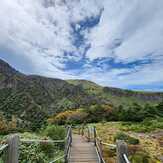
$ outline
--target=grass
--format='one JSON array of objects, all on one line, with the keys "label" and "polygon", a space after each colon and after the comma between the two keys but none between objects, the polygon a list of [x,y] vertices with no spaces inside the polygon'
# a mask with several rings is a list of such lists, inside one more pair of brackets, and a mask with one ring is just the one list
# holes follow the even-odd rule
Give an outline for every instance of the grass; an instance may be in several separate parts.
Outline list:
[{"label": "grass", "polygon": [[[103,141],[107,143],[115,144],[115,137],[117,136],[121,138],[123,138],[128,142],[130,155],[130,159],[132,163],[160,163],[159,158],[163,153],[163,147],[160,146],[159,141],[158,135],[157,133],[163,132],[162,127],[163,123],[161,119],[156,120],[147,121],[145,121],[141,123],[137,123],[111,122],[106,122],[94,124],[96,126],[99,137],[102,138]],[[105,147],[104,148],[104,153],[105,159],[109,162],[114,163],[116,158],[116,152],[112,150],[110,150]],[[129,145],[135,143],[137,145]],[[131,138],[133,139],[128,139]]]},{"label": "grass", "polygon": [[159,118],[157,119],[146,119],[142,122],[141,123],[139,122],[140,123],[129,122],[125,122],[121,123],[120,127],[118,127],[124,131],[128,131],[141,132],[149,132],[160,129],[163,129],[163,118]]}]

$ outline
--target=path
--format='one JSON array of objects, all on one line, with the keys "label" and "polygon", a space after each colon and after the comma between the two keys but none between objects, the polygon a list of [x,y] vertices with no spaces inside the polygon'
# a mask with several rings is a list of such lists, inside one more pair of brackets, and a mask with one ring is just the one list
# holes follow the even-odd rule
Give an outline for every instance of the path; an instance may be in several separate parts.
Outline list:
[{"label": "path", "polygon": [[96,149],[93,143],[89,142],[88,142],[80,135],[75,135],[75,133],[72,137],[72,147],[71,147],[69,163],[99,163],[98,155],[97,154]]}]

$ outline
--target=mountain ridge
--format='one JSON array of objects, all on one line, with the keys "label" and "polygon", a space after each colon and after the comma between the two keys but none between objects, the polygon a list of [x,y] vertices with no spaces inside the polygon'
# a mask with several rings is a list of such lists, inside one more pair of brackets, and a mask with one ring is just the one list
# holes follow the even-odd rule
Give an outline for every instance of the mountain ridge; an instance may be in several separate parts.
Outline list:
[{"label": "mountain ridge", "polygon": [[[88,106],[96,104],[109,104],[117,106],[122,105],[129,105],[132,103],[136,102],[144,104],[149,102],[156,103],[160,102],[163,98],[163,93],[159,93],[139,92],[108,87],[103,87],[91,81],[83,80],[65,80],[50,78],[45,77],[37,75],[26,75],[18,71],[10,66],[9,64],[2,60],[0,60],[0,110],[7,118],[11,118],[12,114],[16,116],[21,120],[25,121],[26,125],[28,125],[38,117],[42,117],[38,120],[44,119],[46,117],[66,110],[79,108],[83,106]],[[39,120],[38,124],[41,123]]]}]

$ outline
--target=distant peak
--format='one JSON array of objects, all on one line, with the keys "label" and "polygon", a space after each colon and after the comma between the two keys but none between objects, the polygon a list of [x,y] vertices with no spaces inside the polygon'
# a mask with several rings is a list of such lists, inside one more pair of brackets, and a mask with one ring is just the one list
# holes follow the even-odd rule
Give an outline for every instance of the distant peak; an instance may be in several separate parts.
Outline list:
[{"label": "distant peak", "polygon": [[0,73],[12,74],[15,73],[13,74],[18,73],[17,71],[6,62],[4,60],[0,59]]}]

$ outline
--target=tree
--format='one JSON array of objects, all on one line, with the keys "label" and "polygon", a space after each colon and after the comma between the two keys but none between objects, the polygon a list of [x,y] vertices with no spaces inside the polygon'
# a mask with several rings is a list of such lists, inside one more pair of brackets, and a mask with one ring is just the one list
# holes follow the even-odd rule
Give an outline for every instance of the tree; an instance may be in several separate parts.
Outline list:
[{"label": "tree", "polygon": [[8,130],[8,126],[6,121],[2,113],[0,113],[0,133],[6,133]]}]

